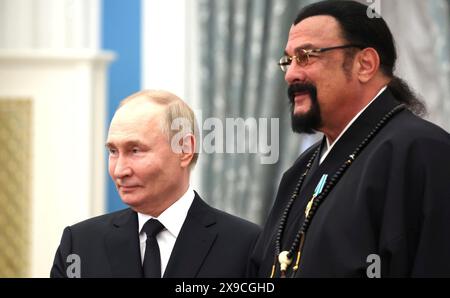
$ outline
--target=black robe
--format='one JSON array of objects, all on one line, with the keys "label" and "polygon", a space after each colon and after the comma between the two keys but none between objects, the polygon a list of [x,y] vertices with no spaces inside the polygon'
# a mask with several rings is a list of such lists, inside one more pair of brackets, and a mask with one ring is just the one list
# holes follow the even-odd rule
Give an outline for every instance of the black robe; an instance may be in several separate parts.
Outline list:
[{"label": "black robe", "polygon": [[[367,258],[374,253],[380,257],[381,277],[450,277],[450,135],[440,128],[404,110],[393,117],[360,154],[319,207],[307,232],[299,268],[295,277],[366,277],[370,265],[374,264],[374,259]],[[281,250],[288,250],[304,219],[304,210],[323,174],[333,175],[385,114],[400,104],[387,89],[359,117],[335,145],[322,164],[316,159],[291,210],[283,236]],[[275,239],[281,216],[308,161],[316,149],[324,144],[324,139],[307,150],[283,176],[274,205],[265,225],[264,230],[256,245],[250,263],[250,277],[269,277],[274,261]],[[275,278],[280,276],[278,263]],[[291,265],[287,276],[292,272]]]}]

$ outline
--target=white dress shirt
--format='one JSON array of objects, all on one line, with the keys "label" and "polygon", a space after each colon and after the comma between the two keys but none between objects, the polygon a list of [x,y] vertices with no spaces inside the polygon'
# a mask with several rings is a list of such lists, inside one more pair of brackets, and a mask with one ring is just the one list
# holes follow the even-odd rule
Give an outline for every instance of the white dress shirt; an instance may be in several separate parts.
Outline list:
[{"label": "white dress shirt", "polygon": [[324,161],[333,148],[334,146],[344,134],[359,117],[382,93],[386,90],[387,86],[384,86],[379,92],[359,113],[351,120],[340,134],[331,145],[330,142],[328,138],[326,136],[326,142],[321,154],[320,165]]},{"label": "white dress shirt", "polygon": [[[172,251],[179,233],[186,218],[189,209],[196,195],[190,185],[185,194],[156,218],[158,220],[164,225],[165,229],[159,233],[156,237],[160,251],[161,261],[161,274],[163,276],[169,260]],[[147,236],[146,236],[145,232],[139,233],[141,257],[141,261],[143,264],[145,253]],[[138,234],[142,229],[143,225],[150,219],[155,217],[139,213],[138,214]]]}]

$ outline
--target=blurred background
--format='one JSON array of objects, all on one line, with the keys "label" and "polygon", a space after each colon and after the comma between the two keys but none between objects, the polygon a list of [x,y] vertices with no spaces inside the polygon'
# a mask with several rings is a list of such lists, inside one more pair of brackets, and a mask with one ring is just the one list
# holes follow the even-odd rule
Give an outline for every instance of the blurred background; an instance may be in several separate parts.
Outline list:
[{"label": "blurred background", "polygon": [[[201,154],[199,163],[193,173],[192,184],[204,199],[214,206],[262,225],[271,206],[282,174],[303,150],[320,136],[306,137],[291,133],[285,82],[276,62],[283,53],[288,31],[300,8],[314,1],[300,0],[7,0],[0,0],[0,277],[47,277],[64,227],[97,215],[125,208],[108,176],[104,144],[109,122],[120,100],[142,89],[168,89],[184,99],[194,108],[200,123],[207,118],[279,118],[279,158],[275,164],[261,164],[261,154]],[[362,0],[373,7],[386,19],[396,39],[399,56],[397,75],[406,79],[423,98],[429,109],[428,119],[450,131],[450,0]]]}]

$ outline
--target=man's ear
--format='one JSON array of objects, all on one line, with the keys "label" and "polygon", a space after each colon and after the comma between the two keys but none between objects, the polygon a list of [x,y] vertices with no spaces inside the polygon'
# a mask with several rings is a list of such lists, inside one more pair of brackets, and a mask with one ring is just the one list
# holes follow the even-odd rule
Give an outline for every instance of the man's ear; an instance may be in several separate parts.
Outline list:
[{"label": "man's ear", "polygon": [[361,83],[366,83],[369,81],[377,74],[380,67],[380,58],[377,51],[372,48],[365,48],[357,54],[357,63],[358,67],[357,74],[358,78]]},{"label": "man's ear", "polygon": [[186,134],[180,141],[181,150],[180,157],[180,166],[184,168],[190,167],[189,166],[194,156],[196,145],[196,140],[194,135],[192,134]]}]

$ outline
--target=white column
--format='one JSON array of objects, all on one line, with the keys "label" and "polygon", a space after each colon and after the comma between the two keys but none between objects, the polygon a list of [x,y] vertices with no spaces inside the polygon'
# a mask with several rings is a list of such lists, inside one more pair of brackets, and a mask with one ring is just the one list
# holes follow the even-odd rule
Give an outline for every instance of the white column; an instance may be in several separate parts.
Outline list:
[{"label": "white column", "polygon": [[143,17],[142,39],[143,49],[143,67],[142,80],[145,88],[154,89],[165,89],[174,93],[185,99],[186,91],[185,81],[186,71],[187,46],[186,35],[186,0],[143,0],[142,5]]},{"label": "white column", "polygon": [[64,227],[105,212],[105,184],[106,172],[104,143],[105,139],[107,67],[114,58],[113,54],[100,51],[100,0],[0,0],[0,97],[14,98],[18,97],[31,98],[33,105],[33,117],[32,180],[24,183],[31,183],[32,194],[31,223],[31,245],[30,252],[31,266],[28,276],[37,277],[47,277],[49,273]]}]

